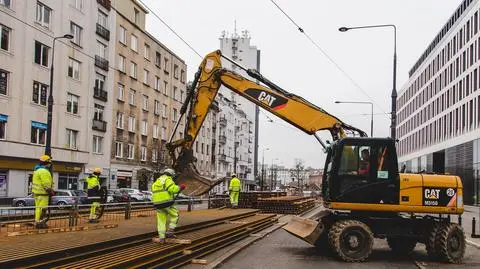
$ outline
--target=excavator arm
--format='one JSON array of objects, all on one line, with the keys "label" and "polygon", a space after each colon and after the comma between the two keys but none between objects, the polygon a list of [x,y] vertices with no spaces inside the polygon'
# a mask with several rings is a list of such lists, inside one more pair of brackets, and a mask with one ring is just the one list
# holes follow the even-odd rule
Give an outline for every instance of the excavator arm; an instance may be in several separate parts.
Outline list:
[{"label": "excavator arm", "polygon": [[181,118],[188,110],[184,137],[173,142],[175,129],[167,146],[171,157],[174,162],[174,167],[180,174],[178,181],[187,184],[190,194],[198,195],[206,192],[223,179],[213,181],[199,176],[193,164],[195,160],[193,154],[192,146],[214,101],[219,89],[223,85],[234,92],[284,120],[308,134],[316,137],[323,147],[326,147],[315,132],[322,130],[328,130],[332,136],[334,141],[346,136],[347,131],[357,133],[361,136],[366,136],[365,132],[346,124],[334,116],[299,96],[287,92],[264,77],[254,69],[244,69],[248,75],[264,84],[259,84],[232,71],[222,68],[222,58],[236,64],[235,62],[224,56],[217,50],[207,55],[202,62],[196,74],[193,82],[189,87],[185,102],[180,112]]}]

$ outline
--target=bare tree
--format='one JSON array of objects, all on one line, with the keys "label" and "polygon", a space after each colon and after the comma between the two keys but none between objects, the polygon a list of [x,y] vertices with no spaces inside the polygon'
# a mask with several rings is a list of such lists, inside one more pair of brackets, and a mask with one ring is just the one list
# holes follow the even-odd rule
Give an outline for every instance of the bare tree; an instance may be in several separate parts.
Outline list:
[{"label": "bare tree", "polygon": [[303,183],[305,175],[305,169],[304,162],[302,159],[296,158],[294,167],[291,169],[290,170],[290,174],[292,178],[292,180],[297,180],[298,187],[299,189],[303,189]]}]

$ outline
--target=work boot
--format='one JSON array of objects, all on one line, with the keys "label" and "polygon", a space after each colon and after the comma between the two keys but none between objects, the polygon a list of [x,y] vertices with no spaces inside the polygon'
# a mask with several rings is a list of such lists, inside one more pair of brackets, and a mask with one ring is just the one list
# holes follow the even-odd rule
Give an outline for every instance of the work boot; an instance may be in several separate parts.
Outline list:
[{"label": "work boot", "polygon": [[166,233],[166,238],[176,238],[178,237],[174,234],[174,230],[173,229],[169,229]]},{"label": "work boot", "polygon": [[39,222],[41,223],[36,223],[35,226],[36,229],[47,229],[48,227],[49,226],[45,223]]},{"label": "work boot", "polygon": [[154,238],[152,238],[152,242],[156,243],[163,244],[165,243],[165,239],[164,238],[160,238],[156,237]]},{"label": "work boot", "polygon": [[93,224],[101,222],[97,219],[91,219],[90,218],[89,223]]}]

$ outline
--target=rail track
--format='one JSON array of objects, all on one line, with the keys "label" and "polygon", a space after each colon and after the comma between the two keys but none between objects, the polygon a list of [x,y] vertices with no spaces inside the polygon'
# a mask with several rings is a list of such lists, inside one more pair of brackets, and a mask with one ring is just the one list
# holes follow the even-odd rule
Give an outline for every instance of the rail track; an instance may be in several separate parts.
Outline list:
[{"label": "rail track", "polygon": [[157,233],[147,233],[125,238],[84,246],[67,245],[63,246],[52,245],[52,249],[46,249],[42,253],[26,250],[22,253],[17,253],[13,250],[1,253],[10,257],[0,261],[0,268],[124,268],[176,268],[186,264],[195,259],[240,240],[273,224],[277,221],[275,214],[258,214],[254,212],[226,218],[219,218],[215,220],[179,227],[178,239],[189,244],[172,243],[158,244],[150,241]]}]

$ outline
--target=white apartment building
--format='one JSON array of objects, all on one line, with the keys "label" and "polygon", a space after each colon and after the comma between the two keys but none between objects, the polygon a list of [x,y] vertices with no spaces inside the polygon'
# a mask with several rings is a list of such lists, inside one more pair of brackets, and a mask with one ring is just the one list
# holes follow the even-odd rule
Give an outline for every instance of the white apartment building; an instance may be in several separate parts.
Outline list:
[{"label": "white apartment building", "polygon": [[397,103],[398,110],[397,115],[398,120],[397,131],[399,142],[397,148],[399,159],[399,165],[407,171],[418,172],[422,170],[439,173],[448,173],[458,175],[462,178],[464,186],[464,199],[467,204],[478,203],[480,196],[480,90],[480,13],[480,0],[464,0],[455,11],[438,33],[409,72],[410,78],[398,94]]},{"label": "white apartment building", "polygon": [[45,149],[47,122],[47,101],[50,88],[50,77],[53,49],[53,38],[69,34],[73,35],[73,39],[58,39],[55,43],[54,74],[53,87],[52,156],[54,160],[54,180],[56,188],[83,189],[81,181],[93,167],[103,167],[105,176],[109,176],[111,136],[106,133],[112,121],[112,99],[110,90],[114,74],[110,67],[114,51],[112,44],[113,38],[109,36],[109,29],[114,26],[114,18],[111,14],[110,1],[67,0],[63,1],[45,0],[38,1],[22,0],[2,0],[0,4],[0,130],[0,197],[23,196],[30,192],[33,169]]}]

